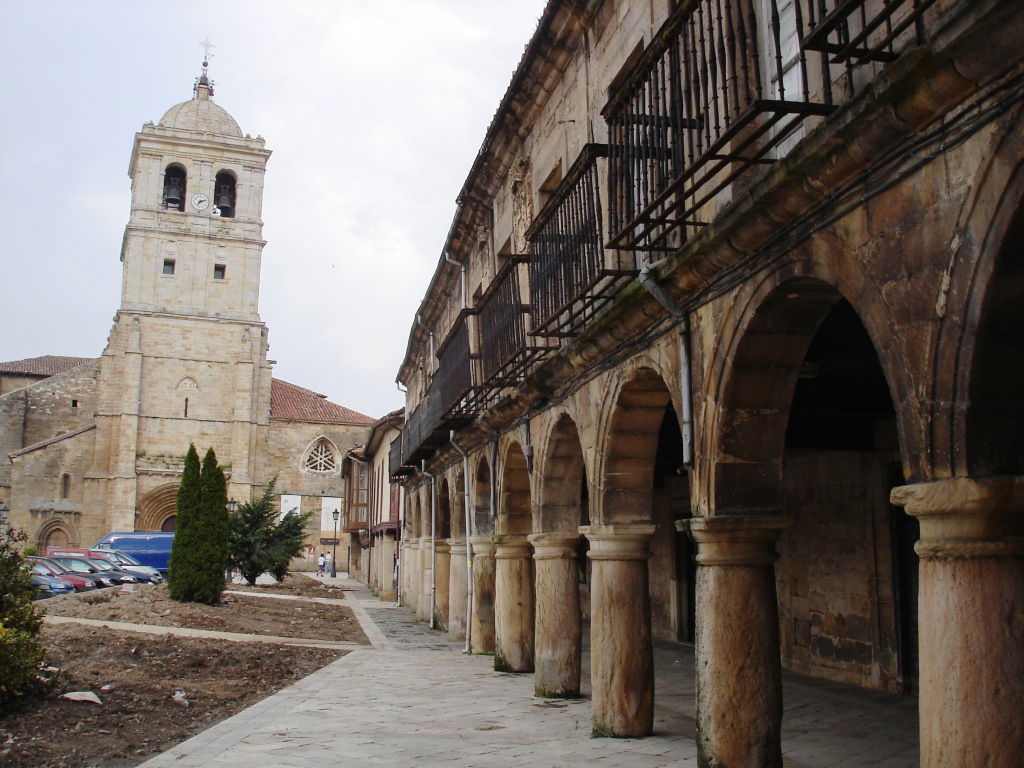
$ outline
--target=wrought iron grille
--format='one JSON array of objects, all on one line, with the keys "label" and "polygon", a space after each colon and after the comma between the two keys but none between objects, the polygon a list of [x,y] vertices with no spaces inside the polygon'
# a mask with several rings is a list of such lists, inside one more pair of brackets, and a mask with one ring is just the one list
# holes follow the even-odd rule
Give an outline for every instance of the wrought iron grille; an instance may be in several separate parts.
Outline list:
[{"label": "wrought iron grille", "polygon": [[467,399],[471,392],[473,385],[471,367],[467,311],[462,311],[456,320],[447,337],[437,351],[438,367],[434,375],[434,384],[439,400],[439,411],[442,418],[455,417],[467,415],[468,404]]},{"label": "wrought iron grille", "polygon": [[844,65],[848,90],[853,91],[855,78],[855,67],[870,62],[891,62],[909,45],[923,43],[925,34],[923,15],[935,0],[800,0],[803,6],[802,48],[826,53],[830,64],[838,63]]},{"label": "wrought iron grille", "polygon": [[484,392],[519,383],[533,361],[537,360],[546,345],[535,343],[527,332],[525,318],[530,306],[524,303],[520,280],[520,265],[529,259],[524,256],[513,256],[502,266],[477,304],[480,337],[481,377]]},{"label": "wrought iron grille", "polygon": [[802,28],[800,3],[789,0],[697,0],[685,3],[663,25],[637,65],[603,111],[610,128],[609,165],[610,248],[668,252],[682,246],[690,229],[701,226],[700,209],[751,167],[772,162],[777,148],[808,115],[826,115],[832,108],[829,99],[811,98],[805,54],[798,44],[797,30]]},{"label": "wrought iron grille", "polygon": [[421,458],[425,458],[444,441],[438,438],[438,432],[442,426],[440,406],[441,401],[436,392],[436,388],[432,383],[416,408],[411,414],[403,430],[402,463],[415,467]]},{"label": "wrought iron grille", "polygon": [[529,268],[532,334],[538,336],[570,336],[578,334],[582,327],[614,296],[620,284],[636,275],[636,261],[634,255],[606,252],[603,246],[603,223],[597,158],[607,156],[607,145],[588,143],[527,232],[531,251]]}]

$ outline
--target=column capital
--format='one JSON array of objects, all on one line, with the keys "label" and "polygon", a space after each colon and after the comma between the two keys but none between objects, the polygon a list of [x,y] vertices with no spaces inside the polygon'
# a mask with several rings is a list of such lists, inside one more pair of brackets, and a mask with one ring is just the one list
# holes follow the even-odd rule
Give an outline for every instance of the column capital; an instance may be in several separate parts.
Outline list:
[{"label": "column capital", "polygon": [[777,515],[765,516],[750,516],[694,518],[689,520],[689,529],[700,550],[694,559],[698,566],[720,565],[753,566],[772,565],[777,559],[775,544],[783,530],[792,524],[792,518]]},{"label": "column capital", "polygon": [[461,540],[449,540],[449,550],[452,555],[461,555],[467,553],[465,541],[460,539]]},{"label": "column capital", "polygon": [[549,559],[575,559],[577,555],[577,549],[581,536],[575,532],[570,533],[558,532],[530,534],[527,539],[534,546],[534,560]]},{"label": "column capital", "polygon": [[439,553],[448,553],[450,550],[450,539],[437,539],[434,544],[435,551]]},{"label": "column capital", "polygon": [[474,556],[493,556],[495,552],[495,545],[490,535],[484,536],[474,536],[469,539],[472,546]]},{"label": "column capital", "polygon": [[526,534],[502,534],[493,536],[495,548],[495,559],[506,559],[529,558],[531,554],[531,547]]},{"label": "column capital", "polygon": [[1024,476],[1007,476],[976,478],[958,477],[894,487],[889,500],[920,521],[921,537],[914,549],[923,559],[989,557],[1024,557]]},{"label": "column capital", "polygon": [[602,525],[583,526],[578,529],[590,542],[588,557],[592,560],[645,560],[651,558],[649,543],[656,529],[655,524],[610,524]]}]

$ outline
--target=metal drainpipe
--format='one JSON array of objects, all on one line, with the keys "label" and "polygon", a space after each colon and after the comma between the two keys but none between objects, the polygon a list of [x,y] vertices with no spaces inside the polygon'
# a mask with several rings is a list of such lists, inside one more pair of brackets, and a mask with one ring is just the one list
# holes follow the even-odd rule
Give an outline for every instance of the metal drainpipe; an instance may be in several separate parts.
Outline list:
[{"label": "metal drainpipe", "polygon": [[470,510],[469,463],[468,455],[456,441],[455,431],[450,432],[450,443],[462,457],[463,461],[464,489],[464,535],[466,544],[467,590],[465,641],[464,653],[469,654],[471,645],[471,623],[473,599],[473,568],[472,546],[470,540],[471,517]]},{"label": "metal drainpipe", "polygon": [[640,271],[638,278],[641,284],[670,314],[678,320],[680,332],[678,336],[680,367],[680,395],[682,411],[683,466],[692,467],[693,459],[692,387],[690,370],[689,325],[689,314],[679,306],[655,280],[652,272],[668,259],[664,258],[656,262],[645,264]]},{"label": "metal drainpipe", "polygon": [[430,493],[431,513],[431,578],[430,601],[430,618],[429,625],[430,629],[435,629],[436,597],[436,510],[435,497],[436,493],[435,478],[433,474],[425,470],[425,459],[421,461],[421,473],[430,479],[431,489]]},{"label": "metal drainpipe", "polygon": [[464,309],[467,307],[466,280],[466,267],[465,263],[456,260],[450,257],[448,250],[444,251],[444,261],[454,265],[459,266],[460,270],[461,296],[461,308]]},{"label": "metal drainpipe", "polygon": [[[400,513],[399,524],[396,533],[396,567],[395,571],[396,587],[396,597],[395,608],[400,607],[402,603],[403,592],[402,588],[403,560],[401,549],[404,542],[404,529],[406,518],[406,492],[404,486],[400,486]],[[401,534],[401,540],[398,539]]]}]

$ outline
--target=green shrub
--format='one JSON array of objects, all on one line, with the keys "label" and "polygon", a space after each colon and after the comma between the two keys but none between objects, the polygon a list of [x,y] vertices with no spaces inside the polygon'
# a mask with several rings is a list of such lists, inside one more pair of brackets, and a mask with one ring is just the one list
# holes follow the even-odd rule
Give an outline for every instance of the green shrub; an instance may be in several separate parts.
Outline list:
[{"label": "green shrub", "polygon": [[44,613],[34,603],[35,595],[31,583],[29,570],[17,546],[28,537],[21,531],[9,530],[0,533],[0,717],[14,710],[31,698],[44,694],[52,687],[54,679],[47,677],[42,671],[44,664],[44,649],[37,639]]},{"label": "green shrub", "polygon": [[254,584],[260,573],[269,572],[279,581],[285,578],[291,559],[302,552],[305,536],[305,525],[313,513],[290,514],[278,523],[274,499],[275,478],[268,486],[259,500],[240,504],[230,517],[229,530],[229,559],[231,567],[237,569],[249,584]]}]

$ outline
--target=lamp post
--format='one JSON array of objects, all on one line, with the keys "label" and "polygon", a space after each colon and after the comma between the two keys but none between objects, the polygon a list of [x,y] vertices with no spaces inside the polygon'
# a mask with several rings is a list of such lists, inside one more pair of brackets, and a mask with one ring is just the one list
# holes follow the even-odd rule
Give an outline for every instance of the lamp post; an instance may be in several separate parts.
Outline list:
[{"label": "lamp post", "polygon": [[5,535],[9,529],[9,518],[8,514],[10,510],[1,499],[0,502],[0,535]]},{"label": "lamp post", "polygon": [[333,541],[333,551],[331,563],[331,577],[336,578],[336,551],[338,539],[338,524],[340,516],[339,508],[332,511],[332,516],[334,521],[335,529]]}]

